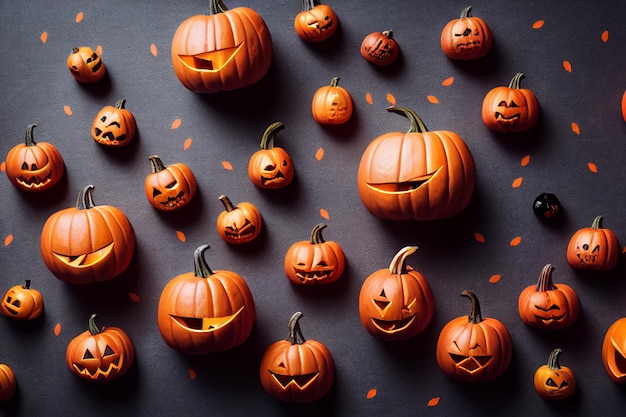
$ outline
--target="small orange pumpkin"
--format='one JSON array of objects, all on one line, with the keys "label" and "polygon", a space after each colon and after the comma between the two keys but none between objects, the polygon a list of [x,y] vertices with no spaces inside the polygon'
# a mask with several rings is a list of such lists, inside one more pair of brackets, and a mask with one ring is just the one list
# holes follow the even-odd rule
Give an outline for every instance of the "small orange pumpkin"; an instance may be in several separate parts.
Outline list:
[{"label": "small orange pumpkin", "polygon": [[484,123],[491,130],[507,133],[514,133],[523,132],[532,129],[538,121],[540,112],[539,103],[535,95],[531,90],[520,87],[520,82],[524,75],[523,73],[516,73],[507,87],[505,86],[498,86],[489,91],[483,100],[481,116]]},{"label": "small orange pumpkin", "polygon": [[42,294],[37,290],[30,288],[31,280],[25,280],[25,284],[11,287],[4,295],[0,303],[0,312],[4,315],[8,317],[20,320],[32,320],[40,317],[44,307],[43,298]]},{"label": "small orange pumpkin", "polygon": [[337,16],[333,9],[328,5],[324,4],[316,4],[316,0],[302,0],[302,9],[296,16],[294,20],[294,27],[297,34],[303,41],[311,43],[323,41],[331,37],[336,31],[338,27],[339,21]]},{"label": "small orange pumpkin", "polygon": [[621,113],[624,120],[626,123],[626,91],[625,91],[622,97],[621,104]]},{"label": "small orange pumpkin", "polygon": [[292,181],[294,177],[294,168],[293,163],[289,155],[285,149],[274,146],[274,141],[276,134],[286,126],[281,122],[275,122],[266,129],[261,139],[260,148],[250,157],[248,165],[248,175],[253,184],[261,188],[268,189],[274,189],[287,187]]},{"label": "small orange pumpkin", "polygon": [[228,243],[235,244],[241,244],[249,242],[256,238],[260,234],[262,226],[262,218],[260,212],[252,203],[246,202],[241,202],[235,207],[227,196],[223,195],[218,198],[223,204],[225,208],[218,217],[217,222],[217,230],[221,238]]},{"label": "small orange pumpkin", "polygon": [[15,375],[11,368],[7,365],[2,363],[0,365],[0,403],[9,400],[15,393],[17,388],[17,384]]},{"label": "small orange pumpkin", "polygon": [[570,368],[560,365],[559,356],[562,352],[561,348],[556,348],[550,353],[547,364],[540,366],[536,371],[534,375],[534,387],[537,393],[543,398],[547,400],[563,400],[572,396],[576,391],[577,383],[573,372]]},{"label": "small orange pumpkin", "polygon": [[104,106],[98,113],[92,122],[91,133],[94,140],[98,143],[105,146],[118,147],[128,145],[134,137],[136,129],[136,122],[133,114],[125,108],[126,99],[121,99],[116,102],[115,106]]},{"label": "small orange pumpkin", "polygon": [[106,73],[106,66],[99,55],[89,47],[85,46],[72,48],[72,51],[68,57],[67,64],[69,70],[73,77],[78,81],[84,83],[91,83],[96,82],[102,79]]},{"label": "small orange pumpkin", "polygon": [[329,124],[333,125],[346,123],[351,118],[354,105],[350,94],[346,89],[338,85],[339,77],[334,77],[331,81],[330,85],[321,87],[315,92],[312,102],[312,113],[314,120],[321,124]]},{"label": "small orange pumpkin", "polygon": [[622,317],[614,322],[608,329],[605,334],[602,347],[602,360],[606,371],[610,378],[616,383],[626,383],[626,317]]},{"label": "small orange pumpkin", "polygon": [[575,232],[568,243],[567,252],[567,262],[574,268],[583,270],[604,271],[608,271],[614,269],[618,263],[621,251],[619,243],[615,233],[610,229],[603,227],[603,216],[597,216],[593,221],[591,227],[582,228]]},{"label": "small orange pumpkin", "polygon": [[400,51],[397,41],[394,39],[392,30],[388,30],[381,32],[373,32],[367,35],[363,40],[360,47],[360,52],[363,57],[370,62],[377,65],[384,66],[390,65],[398,58]]},{"label": "small orange pumpkin", "polygon": [[151,205],[155,208],[162,211],[172,211],[177,210],[189,204],[196,192],[197,188],[197,181],[191,169],[185,163],[175,163],[166,167],[158,155],[151,155],[149,159],[153,171],[147,176],[144,183],[146,196]]},{"label": "small orange pumpkin", "polygon": [[483,57],[490,51],[493,41],[492,33],[488,25],[481,18],[471,16],[471,5],[461,11],[460,18],[452,20],[445,25],[442,31],[440,39],[442,49],[447,57],[456,60],[475,60]]}]

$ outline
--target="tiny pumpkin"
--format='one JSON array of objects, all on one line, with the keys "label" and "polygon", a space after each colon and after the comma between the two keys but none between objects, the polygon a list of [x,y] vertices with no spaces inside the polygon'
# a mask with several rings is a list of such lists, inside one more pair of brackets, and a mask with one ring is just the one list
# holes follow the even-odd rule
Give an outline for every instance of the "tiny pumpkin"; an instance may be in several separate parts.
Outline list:
[{"label": "tiny pumpkin", "polygon": [[134,137],[136,129],[136,121],[132,112],[125,108],[126,99],[121,99],[116,102],[115,106],[106,106],[101,109],[95,117],[92,123],[91,134],[94,140],[101,145],[113,147],[118,147],[128,145]]},{"label": "tiny pumpkin", "polygon": [[440,40],[442,50],[447,57],[456,60],[475,60],[483,57],[490,51],[493,41],[492,31],[482,18],[471,16],[471,5],[462,10],[460,17],[452,20],[447,23],[442,30]]},{"label": "tiny pumpkin", "polygon": [[153,155],[148,158],[151,164],[151,173],[146,176],[144,183],[145,193],[150,204],[155,208],[162,211],[172,211],[180,209],[190,203],[196,193],[197,187],[197,182],[192,170],[185,164],[180,162],[165,166],[158,155]]},{"label": "tiny pumpkin", "polygon": [[260,213],[256,206],[248,202],[242,202],[235,206],[227,196],[223,195],[218,198],[224,205],[225,210],[220,213],[217,220],[217,231],[221,238],[228,243],[235,244],[241,244],[249,242],[256,238],[260,234],[262,226],[262,218]]},{"label": "tiny pumpkin", "polygon": [[106,67],[99,54],[91,48],[87,46],[82,46],[73,48],[67,60],[67,65],[73,77],[78,81],[84,83],[93,83],[102,79],[106,73]]},{"label": "tiny pumpkin", "polygon": [[326,4],[316,4],[316,0],[301,0],[302,5],[302,9],[296,16],[294,20],[294,28],[297,34],[303,41],[311,43],[316,42],[321,42],[331,37],[337,30],[339,23],[338,17],[332,8]]},{"label": "tiny pumpkin", "polygon": [[575,376],[572,370],[566,366],[561,366],[559,359],[562,349],[556,348],[550,353],[547,364],[540,366],[535,372],[533,381],[536,392],[543,398],[547,400],[563,400],[572,396],[576,391],[577,386]]},{"label": "tiny pumpkin", "polygon": [[20,320],[32,320],[40,317],[44,307],[43,298],[42,294],[37,290],[30,288],[31,280],[25,280],[25,284],[13,286],[5,293],[0,303],[0,312],[4,315],[8,317]]},{"label": "tiny pumpkin", "polygon": [[591,227],[582,228],[576,231],[571,238],[568,244],[567,251],[567,262],[574,268],[582,270],[603,271],[608,271],[614,269],[618,263],[621,251],[617,237],[611,229],[603,227],[603,216],[594,217]]},{"label": "tiny pumpkin", "polygon": [[267,127],[260,141],[260,148],[250,157],[248,165],[248,175],[253,184],[264,189],[274,189],[287,187],[292,181],[294,177],[294,167],[291,158],[286,150],[280,147],[274,147],[274,141],[277,133],[286,127],[282,122],[276,122]]},{"label": "tiny pumpkin", "polygon": [[622,97],[621,104],[621,113],[624,121],[626,122],[626,91],[625,91]]},{"label": "tiny pumpkin", "polygon": [[613,382],[621,384],[626,382],[626,317],[622,317],[614,322],[607,330],[604,337],[602,348],[602,359],[606,372]]},{"label": "tiny pumpkin", "polygon": [[330,85],[320,87],[316,91],[313,97],[312,104],[312,113],[314,120],[321,124],[328,124],[332,125],[345,123],[351,118],[354,106],[352,98],[348,91],[344,88],[338,85],[339,77],[334,77],[331,81]]},{"label": "tiny pumpkin", "polygon": [[360,47],[360,53],[366,60],[380,66],[386,66],[395,62],[399,55],[400,49],[396,40],[394,39],[392,30],[388,30],[381,32],[373,32],[365,36]]},{"label": "tiny pumpkin", "polygon": [[542,193],[536,197],[533,203],[533,211],[535,214],[537,216],[544,219],[551,219],[555,218],[561,214],[562,210],[561,203],[555,194],[551,193]]},{"label": "tiny pumpkin", "polygon": [[27,127],[25,137],[25,143],[17,145],[10,149],[5,159],[5,168],[6,174],[11,184],[19,190],[31,192],[44,191],[49,189],[60,181],[64,174],[65,170],[65,166],[64,161],[58,149],[53,145],[47,142],[42,142],[36,143],[33,136],[33,130],[38,125],[32,124]]},{"label": "tiny pumpkin", "polygon": [[334,363],[332,355],[328,348],[321,342],[303,337],[299,323],[302,313],[297,311],[291,318],[288,325],[288,334],[286,339],[274,343],[267,348],[262,358],[260,366],[260,377],[261,385],[268,394],[280,401],[298,403],[311,403],[325,396],[332,386],[334,379]]},{"label": "tiny pumpkin", "polygon": [[483,122],[489,129],[505,133],[517,133],[527,131],[533,128],[538,121],[540,112],[539,103],[535,95],[531,90],[520,87],[520,82],[524,74],[518,71],[507,86],[499,86],[495,87],[488,92],[483,100],[481,113]]},{"label": "tiny pumpkin", "polygon": [[0,362],[0,403],[9,400],[15,393],[17,388],[17,384],[15,375],[12,369],[6,364]]}]

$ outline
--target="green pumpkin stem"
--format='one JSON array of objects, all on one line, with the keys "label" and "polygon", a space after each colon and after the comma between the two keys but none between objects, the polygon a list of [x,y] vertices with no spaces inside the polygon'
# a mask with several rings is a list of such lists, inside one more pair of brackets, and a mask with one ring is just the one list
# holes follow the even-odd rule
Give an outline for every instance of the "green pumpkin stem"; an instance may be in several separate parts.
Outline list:
[{"label": "green pumpkin stem", "polygon": [[320,223],[315,226],[312,230],[312,232],[309,240],[311,244],[318,244],[325,243],[325,241],[322,235],[322,230],[327,227],[327,225],[322,223]]},{"label": "green pumpkin stem", "polygon": [[425,125],[419,116],[412,110],[407,108],[391,106],[387,108],[387,111],[399,114],[409,119],[410,127],[407,133],[423,133],[428,131]]},{"label": "green pumpkin stem", "polygon": [[416,246],[406,246],[396,253],[390,264],[389,269],[390,274],[407,274],[406,263],[406,258],[417,251],[418,247]]},{"label": "green pumpkin stem", "polygon": [[561,369],[561,367],[559,359],[559,355],[560,355],[562,351],[563,350],[559,348],[555,348],[550,354],[548,360],[547,365],[550,370],[557,371]]},{"label": "green pumpkin stem", "polygon": [[125,107],[125,105],[126,99],[120,99],[116,101],[115,108],[118,109],[124,109]]},{"label": "green pumpkin stem", "polygon": [[89,209],[95,207],[95,205],[92,194],[94,186],[90,184],[83,188],[80,192],[78,196],[76,205],[77,209],[82,210]]},{"label": "green pumpkin stem", "polygon": [[25,145],[28,146],[34,146],[37,144],[36,143],[33,136],[33,132],[34,128],[38,125],[34,124],[32,124],[27,127],[25,137]]},{"label": "green pumpkin stem", "polygon": [[603,217],[604,216],[600,215],[596,217],[595,217],[592,224],[591,228],[596,229],[602,229],[603,227]]},{"label": "green pumpkin stem", "polygon": [[299,319],[304,315],[300,312],[296,312],[289,321],[288,326],[288,334],[286,340],[292,344],[302,344],[307,340],[303,336],[300,328]]},{"label": "green pumpkin stem", "polygon": [[523,78],[525,78],[524,74],[520,72],[519,72],[515,74],[515,75],[512,79],[509,84],[509,88],[516,89],[520,89],[520,83]]},{"label": "green pumpkin stem", "polygon": [[158,155],[152,155],[148,158],[151,164],[152,173],[157,173],[162,171],[166,168],[165,167],[162,161]]},{"label": "green pumpkin stem", "polygon": [[194,252],[194,273],[196,277],[206,278],[214,274],[208,265],[205,259],[204,254],[209,247],[208,243],[197,248]]},{"label": "green pumpkin stem", "polygon": [[538,280],[536,287],[536,291],[539,292],[551,291],[556,289],[556,287],[553,283],[552,276],[552,271],[554,270],[554,266],[550,264],[546,264],[543,268]]},{"label": "green pumpkin stem", "polygon": [[302,3],[302,7],[301,9],[303,12],[308,11],[315,7],[315,0],[302,0],[301,5]]},{"label": "green pumpkin stem", "polygon": [[460,17],[460,19],[464,19],[472,16],[471,14],[471,10],[473,6],[466,6],[462,11]]},{"label": "green pumpkin stem", "polygon": [[30,289],[31,280],[27,279],[25,281],[25,285],[21,288],[26,289]]},{"label": "green pumpkin stem", "polygon": [[340,77],[333,77],[330,84],[330,87],[337,87],[340,79]]},{"label": "green pumpkin stem", "polygon": [[229,10],[228,9],[225,5],[224,6],[223,0],[210,0],[209,9],[208,15],[214,15],[219,13],[223,13]]},{"label": "green pumpkin stem", "polygon": [[483,321],[481,313],[480,304],[478,299],[471,291],[466,290],[461,293],[462,296],[468,297],[471,301],[471,306],[470,313],[468,316],[468,321],[473,324],[478,324]]},{"label": "green pumpkin stem", "polygon": [[219,199],[223,204],[227,212],[230,212],[236,209],[236,208],[231,201],[226,195],[221,195],[219,198]]},{"label": "green pumpkin stem", "polygon": [[274,139],[278,132],[285,128],[285,125],[280,121],[274,123],[267,127],[262,137],[260,144],[260,148],[265,150],[268,149],[272,149],[274,145]]},{"label": "green pumpkin stem", "polygon": [[91,335],[96,335],[100,333],[101,333],[104,328],[101,329],[96,325],[95,320],[96,314],[94,313],[90,316],[89,320],[89,324],[88,324]]}]

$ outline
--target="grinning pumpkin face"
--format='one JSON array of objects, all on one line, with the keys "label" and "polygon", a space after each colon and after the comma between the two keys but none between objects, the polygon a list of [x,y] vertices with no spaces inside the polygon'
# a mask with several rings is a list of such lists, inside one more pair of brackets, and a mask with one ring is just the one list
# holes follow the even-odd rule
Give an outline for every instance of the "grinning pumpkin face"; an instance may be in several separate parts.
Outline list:
[{"label": "grinning pumpkin face", "polygon": [[218,216],[217,223],[217,229],[220,236],[224,241],[233,244],[240,244],[249,242],[256,238],[260,233],[262,225],[262,218],[260,213],[254,205],[248,202],[241,202],[235,207],[227,196],[223,195],[219,197],[226,209]]},{"label": "grinning pumpkin face", "polygon": [[293,163],[287,151],[282,148],[274,146],[274,140],[277,133],[284,128],[283,122],[275,122],[266,129],[262,137],[260,144],[260,148],[250,157],[248,165],[248,175],[253,184],[261,188],[268,189],[273,189],[286,187],[292,182],[294,175],[294,168]]},{"label": "grinning pumpkin face", "polygon": [[449,58],[457,60],[471,60],[480,58],[486,55],[491,48],[493,42],[490,28],[487,25],[481,18],[471,16],[471,6],[467,6],[462,12],[460,18],[451,20],[443,29],[440,38],[442,50]]},{"label": "grinning pumpkin face", "polygon": [[534,386],[537,393],[543,398],[547,400],[562,400],[571,396],[575,393],[577,384],[572,370],[565,366],[561,366],[558,358],[562,350],[556,347],[550,354],[547,364],[538,368],[534,376]]},{"label": "grinning pumpkin face", "polygon": [[602,226],[603,220],[603,216],[597,216],[590,227],[581,228],[575,232],[568,243],[567,254],[567,258],[568,262],[573,268],[585,270],[604,271],[612,270],[616,267],[619,260],[621,249],[615,233],[611,230]]},{"label": "grinning pumpkin face", "polygon": [[500,86],[494,88],[488,92],[483,101],[482,108],[482,118],[485,125],[490,129],[504,133],[513,132],[513,133],[527,131],[535,126],[539,117],[539,104],[537,98],[531,90],[520,88],[520,82],[524,75],[523,73],[517,73],[511,81],[508,87]]},{"label": "grinning pumpkin face", "polygon": [[197,181],[192,171],[186,164],[180,163],[175,163],[166,167],[158,155],[153,155],[149,157],[151,165],[153,171],[145,178],[145,190],[146,196],[151,205],[159,210],[166,211],[173,211],[182,208],[190,202],[196,193],[197,187]]},{"label": "grinning pumpkin face", "polygon": [[400,49],[396,41],[393,37],[393,31],[391,30],[380,32],[373,32],[367,35],[362,42],[360,48],[361,55],[367,60],[377,65],[383,66],[392,64],[398,58]]},{"label": "grinning pumpkin face", "polygon": [[30,288],[30,280],[26,280],[25,285],[19,285],[11,287],[4,295],[0,304],[0,312],[4,315],[8,317],[20,320],[30,320],[38,318],[41,314],[43,310],[43,296],[39,291]]},{"label": "grinning pumpkin face", "polygon": [[307,42],[321,42],[331,37],[336,32],[339,22],[337,16],[332,8],[325,4],[321,4],[315,5],[315,0],[304,0],[302,11],[297,14],[293,24],[296,32],[301,39]]},{"label": "grinning pumpkin face", "polygon": [[602,358],[605,369],[611,379],[617,383],[626,383],[626,317],[617,320],[610,326],[605,335],[602,347]]},{"label": "grinning pumpkin face", "polygon": [[79,82],[88,83],[96,82],[103,78],[106,73],[106,68],[99,54],[86,46],[82,46],[77,48],[73,48],[71,53],[68,58],[67,63],[68,68],[73,77]]},{"label": "grinning pumpkin face", "polygon": [[115,106],[106,106],[100,110],[94,119],[91,129],[91,133],[94,140],[98,143],[106,146],[117,147],[126,145],[130,143],[134,136],[136,128],[136,122],[133,114],[124,108],[126,99],[121,99],[116,102]]}]

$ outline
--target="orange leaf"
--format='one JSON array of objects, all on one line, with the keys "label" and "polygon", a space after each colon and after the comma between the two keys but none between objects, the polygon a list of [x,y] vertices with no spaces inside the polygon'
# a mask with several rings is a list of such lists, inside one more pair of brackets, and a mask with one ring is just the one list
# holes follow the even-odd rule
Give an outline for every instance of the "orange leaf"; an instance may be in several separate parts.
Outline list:
[{"label": "orange leaf", "polygon": [[519,177],[515,179],[512,184],[512,188],[518,188],[522,185],[523,179],[522,177]]},{"label": "orange leaf", "polygon": [[10,234],[6,236],[4,240],[4,246],[6,247],[10,245],[12,243],[13,239],[13,235],[11,234]]},{"label": "orange leaf", "polygon": [[430,399],[427,404],[429,408],[430,407],[433,407],[438,405],[440,401],[440,397],[434,397]]},{"label": "orange leaf", "polygon": [[173,121],[171,125],[171,129],[174,130],[179,128],[181,124],[181,119],[179,118]]},{"label": "orange leaf", "polygon": [[485,239],[484,237],[481,233],[477,232],[475,233],[474,234],[474,238],[477,242],[481,243],[485,243]]},{"label": "orange leaf", "polygon": [[589,162],[588,165],[589,170],[595,173],[599,172],[598,171],[597,167],[595,163]]},{"label": "orange leaf", "polygon": [[512,247],[518,246],[521,242],[523,237],[519,236],[514,238],[510,241],[510,246],[514,246]]},{"label": "orange leaf", "polygon": [[188,150],[190,147],[192,143],[192,138],[187,138],[184,143],[183,149],[186,150]]},{"label": "orange leaf", "polygon": [[601,38],[605,43],[607,42],[609,38],[609,34],[608,30],[606,30],[602,33]]},{"label": "orange leaf", "polygon": [[184,233],[181,231],[176,231],[176,234],[179,240],[184,243],[186,241],[186,237]]},{"label": "orange leaf", "polygon": [[321,207],[320,212],[321,217],[326,218],[324,219],[329,219],[329,214],[327,210],[322,208]]},{"label": "orange leaf", "polygon": [[530,155],[527,155],[523,157],[520,164],[522,165],[520,166],[527,166],[530,162]]},{"label": "orange leaf", "polygon": [[580,128],[578,124],[574,122],[571,123],[571,128],[574,133],[578,135],[580,135]]},{"label": "orange leaf", "polygon": [[129,298],[134,302],[140,302],[140,298],[136,293],[130,292],[129,293]]},{"label": "orange leaf", "polygon": [[197,375],[196,371],[192,369],[188,369],[189,376],[191,380],[195,380],[197,376]]},{"label": "orange leaf", "polygon": [[222,161],[222,165],[224,169],[229,170],[233,170],[233,167],[231,163],[227,161]]},{"label": "orange leaf", "polygon": [[0,164],[0,171],[5,172],[6,170],[6,162],[4,161],[3,160]]},{"label": "orange leaf", "polygon": [[376,388],[371,388],[367,393],[366,398],[369,399],[370,399],[376,396],[377,392]]},{"label": "orange leaf", "polygon": [[323,148],[319,148],[316,153],[315,156],[315,157],[319,162],[324,156],[324,150]]},{"label": "orange leaf", "polygon": [[448,86],[452,85],[454,81],[454,77],[449,77],[444,80],[441,85],[444,86]]},{"label": "orange leaf", "polygon": [[75,19],[76,23],[78,23],[82,21],[84,17],[84,13],[82,12],[78,12]]},{"label": "orange leaf", "polygon": [[489,282],[492,283],[496,283],[500,281],[501,279],[501,275],[499,274],[494,274],[489,278]]},{"label": "orange leaf", "polygon": [[389,92],[386,96],[387,101],[393,106],[397,105],[396,104],[396,100],[394,96],[390,93]]},{"label": "orange leaf", "polygon": [[373,104],[373,99],[371,94],[370,93],[366,93],[365,98],[367,103],[371,105]]},{"label": "orange leaf", "polygon": [[66,115],[71,116],[73,114],[72,110],[70,106],[64,106],[64,111]]},{"label": "orange leaf", "polygon": [[47,31],[43,31],[40,37],[41,42],[45,44],[47,41],[48,36],[48,32]]},{"label": "orange leaf", "polygon": [[57,323],[54,328],[54,334],[58,337],[61,332],[61,324],[59,323]]},{"label": "orange leaf", "polygon": [[158,56],[158,50],[156,45],[155,44],[151,44],[150,49],[152,55],[156,57]]},{"label": "orange leaf", "polygon": [[544,20],[538,20],[533,24],[532,28],[534,29],[538,29],[541,28],[544,24]]},{"label": "orange leaf", "polygon": [[428,95],[427,98],[430,103],[435,104],[439,104],[439,100],[434,96],[432,95]]},{"label": "orange leaf", "polygon": [[563,60],[563,66],[565,70],[565,71],[569,72],[573,72],[572,71],[571,63],[569,61],[565,60],[564,62]]}]

